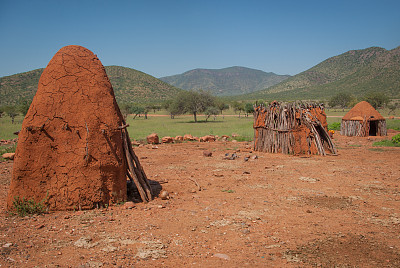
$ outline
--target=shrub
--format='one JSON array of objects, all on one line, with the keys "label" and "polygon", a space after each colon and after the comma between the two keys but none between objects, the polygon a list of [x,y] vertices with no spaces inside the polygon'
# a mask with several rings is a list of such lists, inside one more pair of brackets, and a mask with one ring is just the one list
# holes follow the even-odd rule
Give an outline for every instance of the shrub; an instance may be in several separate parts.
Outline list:
[{"label": "shrub", "polygon": [[392,139],[391,139],[394,144],[396,144],[400,145],[400,134],[398,134],[394,136],[393,135]]},{"label": "shrub", "polygon": [[37,203],[32,199],[27,200],[23,196],[22,200],[19,196],[15,196],[17,197],[14,197],[13,206],[15,209],[17,214],[22,217],[23,216],[35,214],[41,214],[45,212],[45,208],[44,203],[46,201],[47,197],[41,201]]},{"label": "shrub", "polygon": [[328,125],[328,130],[336,130],[336,131],[341,129],[341,123],[339,122],[335,122]]}]

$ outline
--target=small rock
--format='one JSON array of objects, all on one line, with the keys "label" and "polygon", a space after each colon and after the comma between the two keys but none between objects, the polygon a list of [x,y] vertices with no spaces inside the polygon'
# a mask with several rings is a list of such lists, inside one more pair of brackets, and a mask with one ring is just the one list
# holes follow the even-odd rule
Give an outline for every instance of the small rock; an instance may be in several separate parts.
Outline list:
[{"label": "small rock", "polygon": [[215,136],[211,135],[208,135],[204,136],[200,138],[200,142],[214,142],[216,140]]},{"label": "small rock", "polygon": [[126,202],[125,202],[123,206],[124,209],[130,209],[134,208],[135,205],[134,202],[130,201]]},{"label": "small rock", "polygon": [[159,144],[159,138],[157,134],[155,133],[151,133],[153,134],[148,135],[146,139],[149,144]]},{"label": "small rock", "polygon": [[226,260],[230,260],[230,257],[228,255],[220,253],[217,253],[212,256],[216,257]]},{"label": "small rock", "polygon": [[4,153],[2,156],[4,159],[13,160],[15,155],[15,153]]},{"label": "small rock", "polygon": [[173,138],[169,136],[166,136],[162,138],[162,143],[173,143],[174,141],[174,139]]},{"label": "small rock", "polygon": [[164,190],[165,191],[161,191],[160,195],[159,195],[162,200],[166,200],[169,199],[169,192]]},{"label": "small rock", "polygon": [[244,171],[243,174],[250,174],[250,172],[248,171]]},{"label": "small rock", "polygon": [[184,137],[183,136],[179,136],[179,135],[175,137],[175,141],[183,141],[184,139]]},{"label": "small rock", "polygon": [[251,156],[252,161],[253,160],[258,159],[258,156],[256,155],[252,155],[254,156]]},{"label": "small rock", "polygon": [[248,161],[249,159],[249,157],[245,157],[244,160],[244,161]]},{"label": "small rock", "polygon": [[206,157],[211,157],[212,156],[212,152],[208,151],[203,151],[203,156]]},{"label": "small rock", "polygon": [[12,246],[14,244],[12,243],[7,243],[2,246],[4,248],[8,248]]}]

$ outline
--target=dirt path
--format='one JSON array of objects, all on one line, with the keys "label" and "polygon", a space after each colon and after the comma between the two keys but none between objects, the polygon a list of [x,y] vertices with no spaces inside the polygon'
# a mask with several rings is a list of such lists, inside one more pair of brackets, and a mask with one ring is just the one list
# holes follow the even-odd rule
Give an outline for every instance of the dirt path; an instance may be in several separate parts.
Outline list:
[{"label": "dirt path", "polygon": [[[232,142],[165,144],[155,147],[147,145],[135,149],[149,177],[170,193],[171,198],[167,200],[156,199],[148,204],[139,203],[132,209],[125,209],[123,205],[88,211],[53,212],[43,215],[22,218],[8,215],[4,210],[12,163],[0,163],[0,204],[2,211],[0,218],[0,263],[2,267],[108,267],[112,266],[127,267],[297,267],[400,267],[400,169],[399,164],[400,148],[373,148],[372,143],[376,138],[351,138],[338,135],[334,139],[339,151],[339,156],[315,157],[304,157],[252,152],[250,144]],[[225,154],[235,153],[240,157],[233,160],[224,160]],[[203,157],[203,150],[213,151],[212,157]],[[243,160],[247,156],[257,155],[257,159]]]}]

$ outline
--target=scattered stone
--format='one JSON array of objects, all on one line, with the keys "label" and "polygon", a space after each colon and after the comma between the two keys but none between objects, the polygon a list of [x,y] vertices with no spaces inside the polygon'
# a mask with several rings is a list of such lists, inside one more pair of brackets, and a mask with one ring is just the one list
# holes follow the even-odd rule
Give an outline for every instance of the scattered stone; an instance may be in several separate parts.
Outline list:
[{"label": "scattered stone", "polygon": [[134,141],[131,142],[132,146],[138,146],[142,145],[138,142],[134,140]]},{"label": "scattered stone", "polygon": [[245,157],[244,160],[244,161],[248,161],[249,159],[249,157]]},{"label": "scattered stone", "polygon": [[153,145],[151,148],[152,149],[158,149],[158,146]]},{"label": "scattered stone", "polygon": [[212,152],[208,151],[203,151],[203,156],[206,157],[211,157],[212,156]]},{"label": "scattered stone", "polygon": [[165,191],[161,191],[160,195],[159,195],[162,200],[166,200],[169,199],[169,192],[164,190]]},{"label": "scattered stone", "polygon": [[7,243],[2,246],[4,248],[8,248],[12,246],[14,244],[12,243]]},{"label": "scattered stone", "polygon": [[184,137],[182,136],[176,136],[175,139],[175,141],[183,141],[184,139]]},{"label": "scattered stone", "polygon": [[80,237],[74,244],[75,246],[81,248],[89,249],[98,245],[98,242],[91,243],[92,239],[91,237]]},{"label": "scattered stone", "polygon": [[174,139],[173,138],[169,136],[166,136],[162,138],[162,143],[173,143],[174,141]]},{"label": "scattered stone", "polygon": [[196,139],[190,134],[186,134],[183,136],[183,140],[186,141],[193,141]]},{"label": "scattered stone", "polygon": [[250,172],[248,171],[244,171],[243,174],[250,174]]},{"label": "scattered stone", "polygon": [[101,249],[102,251],[107,252],[114,252],[118,250],[118,248],[114,246],[109,245],[107,246],[106,247]]},{"label": "scattered stone", "polygon": [[254,156],[251,156],[252,161],[253,160],[258,159],[258,156],[256,155],[252,155]]},{"label": "scattered stone", "polygon": [[306,182],[313,183],[315,183],[320,180],[316,178],[304,177],[300,177],[299,180]]},{"label": "scattered stone", "polygon": [[153,134],[148,135],[146,138],[148,144],[159,144],[159,138],[157,134],[155,133],[151,133]]},{"label": "scattered stone", "polygon": [[228,255],[220,253],[217,253],[212,256],[226,260],[230,260],[230,257]]},{"label": "scattered stone", "polygon": [[15,153],[4,153],[2,156],[4,159],[13,160],[15,155]]},{"label": "scattered stone", "polygon": [[135,206],[134,202],[130,201],[126,202],[125,202],[123,206],[124,209],[131,209],[135,207]]},{"label": "scattered stone", "polygon": [[166,246],[159,241],[143,241],[141,242],[145,245],[143,247],[139,247],[137,251],[136,257],[143,259],[152,258],[152,259],[165,258],[167,257],[166,252]]},{"label": "scattered stone", "polygon": [[208,135],[204,136],[200,138],[200,142],[214,142],[216,140],[215,136],[211,135]]}]

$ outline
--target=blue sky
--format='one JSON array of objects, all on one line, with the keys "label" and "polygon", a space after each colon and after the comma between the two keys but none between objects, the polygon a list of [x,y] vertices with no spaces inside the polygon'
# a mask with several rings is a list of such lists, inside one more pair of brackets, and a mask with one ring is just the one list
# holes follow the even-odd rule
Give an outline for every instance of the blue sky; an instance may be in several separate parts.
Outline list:
[{"label": "blue sky", "polygon": [[373,46],[379,46],[389,50],[400,46],[400,1],[396,0],[357,1],[347,0],[291,1],[287,0],[271,1],[242,0],[244,1],[202,0],[192,1],[175,0],[145,1],[59,0],[39,1],[0,0],[0,77],[44,67],[61,47],[72,44],[84,46],[97,54],[103,65],[118,65],[133,68],[157,77],[177,74],[196,68],[218,69],[233,66],[242,66],[280,74],[294,75],[310,68],[328,58],[355,49],[361,49]]}]

